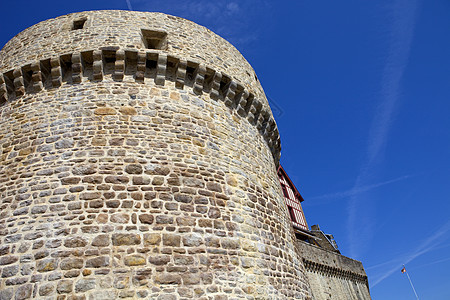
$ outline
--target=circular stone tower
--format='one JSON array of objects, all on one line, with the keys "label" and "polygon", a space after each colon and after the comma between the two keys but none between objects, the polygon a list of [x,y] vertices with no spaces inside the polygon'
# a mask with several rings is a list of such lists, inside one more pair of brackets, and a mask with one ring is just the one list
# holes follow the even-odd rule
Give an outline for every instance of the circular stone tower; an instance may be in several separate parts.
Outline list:
[{"label": "circular stone tower", "polygon": [[0,299],[46,298],[51,299],[105,299],[128,298],[165,299],[308,299],[309,295],[302,262],[296,254],[291,227],[276,173],[280,152],[279,134],[265,95],[251,66],[233,46],[209,30],[187,20],[165,14],[123,11],[93,11],[66,15],[39,23],[21,32],[6,44],[0,53]]}]

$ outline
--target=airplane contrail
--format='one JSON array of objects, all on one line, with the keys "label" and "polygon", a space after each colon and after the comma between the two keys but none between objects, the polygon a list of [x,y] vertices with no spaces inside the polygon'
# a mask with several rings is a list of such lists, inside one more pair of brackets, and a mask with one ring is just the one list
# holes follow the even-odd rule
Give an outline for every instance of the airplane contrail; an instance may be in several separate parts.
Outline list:
[{"label": "airplane contrail", "polygon": [[132,11],[133,10],[131,4],[130,0],[126,0],[127,5],[129,10]]}]

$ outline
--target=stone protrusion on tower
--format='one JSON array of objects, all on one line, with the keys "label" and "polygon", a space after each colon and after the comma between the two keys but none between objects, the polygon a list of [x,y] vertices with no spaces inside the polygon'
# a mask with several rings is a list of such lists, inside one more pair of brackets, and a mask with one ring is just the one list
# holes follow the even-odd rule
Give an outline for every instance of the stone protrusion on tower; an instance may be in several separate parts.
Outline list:
[{"label": "stone protrusion on tower", "polygon": [[56,88],[62,85],[62,77],[61,62],[59,57],[52,57],[50,60],[51,69],[51,73],[52,87]]},{"label": "stone protrusion on tower", "polygon": [[103,60],[102,51],[100,50],[94,50],[93,53],[93,80],[97,81],[101,81],[103,78]]},{"label": "stone protrusion on tower", "polygon": [[156,74],[155,83],[158,85],[164,85],[165,81],[166,71],[167,59],[167,55],[163,53],[160,53],[158,56],[156,70]]},{"label": "stone protrusion on tower", "polygon": [[72,82],[75,83],[80,83],[82,80],[82,74],[83,70],[81,60],[81,54],[78,52],[74,53],[73,53],[71,57],[72,75]]},{"label": "stone protrusion on tower", "polygon": [[176,79],[176,87],[182,89],[183,89],[185,82],[186,78],[186,74],[187,62],[185,59],[180,59],[177,66]]},{"label": "stone protrusion on tower", "polygon": [[203,88],[204,80],[206,72],[206,68],[204,65],[200,64],[199,64],[195,71],[194,76],[193,92],[200,96],[203,92]]},{"label": "stone protrusion on tower", "polygon": [[123,49],[118,49],[120,50],[117,50],[115,58],[115,66],[114,79],[117,80],[123,80],[125,69],[125,53]]},{"label": "stone protrusion on tower", "polygon": [[0,74],[0,105],[6,103],[8,99],[8,93],[5,78],[3,74]]},{"label": "stone protrusion on tower", "polygon": [[22,70],[21,68],[17,68],[13,70],[14,82],[15,94],[18,98],[19,97],[25,94],[25,89],[23,75]]},{"label": "stone protrusion on tower", "polygon": [[219,72],[215,72],[213,76],[211,90],[211,97],[212,99],[216,100],[220,97],[219,96],[220,83],[222,79],[222,74]]},{"label": "stone protrusion on tower", "polygon": [[31,64],[32,78],[32,88],[33,92],[39,92],[43,87],[43,80],[41,70],[41,66],[40,62],[35,62]]}]

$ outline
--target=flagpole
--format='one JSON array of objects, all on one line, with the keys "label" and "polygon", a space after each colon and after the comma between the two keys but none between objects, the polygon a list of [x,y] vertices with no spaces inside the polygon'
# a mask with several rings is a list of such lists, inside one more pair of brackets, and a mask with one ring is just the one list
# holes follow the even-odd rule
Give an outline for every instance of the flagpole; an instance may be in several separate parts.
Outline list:
[{"label": "flagpole", "polygon": [[405,265],[403,265],[404,269],[410,283],[415,295],[417,299],[418,300],[419,300],[419,298],[414,287],[409,275],[405,267]]}]

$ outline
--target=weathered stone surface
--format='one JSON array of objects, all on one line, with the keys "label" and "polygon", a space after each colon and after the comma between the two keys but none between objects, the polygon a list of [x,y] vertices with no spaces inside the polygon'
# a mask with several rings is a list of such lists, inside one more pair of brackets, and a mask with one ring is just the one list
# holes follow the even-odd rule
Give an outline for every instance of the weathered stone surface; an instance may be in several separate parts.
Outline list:
[{"label": "weathered stone surface", "polygon": [[131,164],[126,166],[125,171],[129,174],[141,174],[143,171],[143,169],[141,165],[135,164]]},{"label": "weathered stone surface", "polygon": [[112,115],[116,114],[116,110],[112,108],[108,107],[100,107],[94,110],[94,114],[99,115]]},{"label": "weathered stone surface", "polygon": [[9,255],[7,256],[0,257],[0,265],[8,265],[14,263],[18,261],[18,257],[16,256]]},{"label": "weathered stone surface", "polygon": [[210,207],[212,208],[209,208],[208,214],[209,218],[213,219],[217,219],[220,218],[221,214],[220,209],[219,209],[215,207]]},{"label": "weathered stone surface", "polygon": [[13,290],[13,288],[6,288],[2,290],[0,290],[0,300],[8,300],[12,299],[13,295],[14,295]]},{"label": "weathered stone surface", "polygon": [[55,144],[55,148],[58,149],[65,149],[72,148],[74,145],[74,141],[71,139],[62,139],[64,140],[57,141]]},{"label": "weathered stone surface", "polygon": [[166,273],[160,273],[162,274],[157,274],[155,277],[155,282],[158,284],[181,284],[181,276],[176,274]]},{"label": "weathered stone surface", "polygon": [[121,113],[125,115],[136,115],[137,113],[136,109],[132,107],[126,106],[124,106],[119,109],[120,113]]},{"label": "weathered stone surface", "polygon": [[141,239],[140,235],[136,234],[118,233],[116,233],[112,235],[112,243],[114,246],[131,245],[137,245],[141,243]]},{"label": "weathered stone surface", "polygon": [[92,242],[92,246],[99,247],[105,247],[109,245],[110,243],[110,238],[109,236],[105,234],[102,234],[95,237]]},{"label": "weathered stone surface", "polygon": [[81,258],[74,258],[70,257],[72,258],[66,258],[61,260],[60,267],[63,270],[77,269],[81,269],[84,265],[84,260]]},{"label": "weathered stone surface", "polygon": [[19,266],[18,265],[14,265],[12,266],[8,266],[4,267],[0,276],[4,278],[11,277],[17,274],[19,270]]},{"label": "weathered stone surface", "polygon": [[69,293],[72,292],[73,286],[73,281],[71,280],[62,280],[58,282],[57,287],[57,292],[61,294],[65,293]]},{"label": "weathered stone surface", "polygon": [[165,246],[172,246],[179,247],[180,245],[181,238],[179,235],[173,234],[163,234],[163,239],[162,239],[164,247]]},{"label": "weathered stone surface", "polygon": [[202,243],[203,245],[203,239],[201,235],[197,233],[190,233],[192,234],[187,234],[183,236],[183,245],[189,247],[196,247],[201,245]]},{"label": "weathered stone surface", "polygon": [[151,256],[149,257],[149,261],[151,264],[158,265],[164,265],[168,263],[171,259],[170,256],[166,255],[154,255],[156,256]]},{"label": "weathered stone surface", "polygon": [[86,292],[95,288],[95,279],[79,279],[75,284],[75,292],[78,293]]},{"label": "weathered stone surface", "polygon": [[154,217],[152,215],[148,214],[141,214],[140,216],[139,214],[139,219],[141,223],[148,224],[152,224],[154,219]]},{"label": "weathered stone surface", "polygon": [[236,249],[240,248],[240,244],[238,239],[232,238],[224,238],[223,240],[222,238],[221,244],[224,249]]},{"label": "weathered stone surface", "polygon": [[86,262],[86,267],[89,268],[94,268],[107,267],[109,264],[109,257],[105,256],[99,256],[101,257],[96,257],[88,259]]},{"label": "weathered stone surface", "polygon": [[55,288],[53,283],[46,283],[48,284],[44,284],[40,285],[39,290],[39,295],[41,296],[45,296],[49,295],[53,292],[54,288]]},{"label": "weathered stone surface", "polygon": [[36,270],[39,272],[47,272],[55,270],[57,266],[57,260],[53,258],[46,258],[48,259],[43,259],[36,262]]},{"label": "weathered stone surface", "polygon": [[31,284],[26,284],[24,285],[20,285],[17,289],[15,293],[15,299],[20,300],[28,299],[31,298],[33,287]]},{"label": "weathered stone surface", "polygon": [[83,247],[87,245],[87,240],[81,237],[71,237],[64,240],[64,246],[70,248],[72,248]]},{"label": "weathered stone surface", "polygon": [[161,241],[161,234],[157,233],[147,233],[145,234],[144,235],[144,245],[146,246],[155,245],[159,245]]},{"label": "weathered stone surface", "polygon": [[130,216],[128,214],[122,213],[117,213],[119,214],[115,214],[110,217],[111,222],[116,223],[128,223],[130,219]]},{"label": "weathered stone surface", "polygon": [[138,255],[129,255],[131,256],[126,256],[124,259],[124,264],[128,266],[137,266],[146,264],[146,261],[144,256]]},{"label": "weathered stone surface", "polygon": [[187,274],[183,274],[182,277],[182,281],[184,285],[195,285],[200,283],[201,278],[199,273],[189,273]]},{"label": "weathered stone surface", "polygon": [[129,179],[127,176],[108,176],[106,177],[105,178],[105,182],[108,183],[119,184],[123,184],[128,183]]}]

